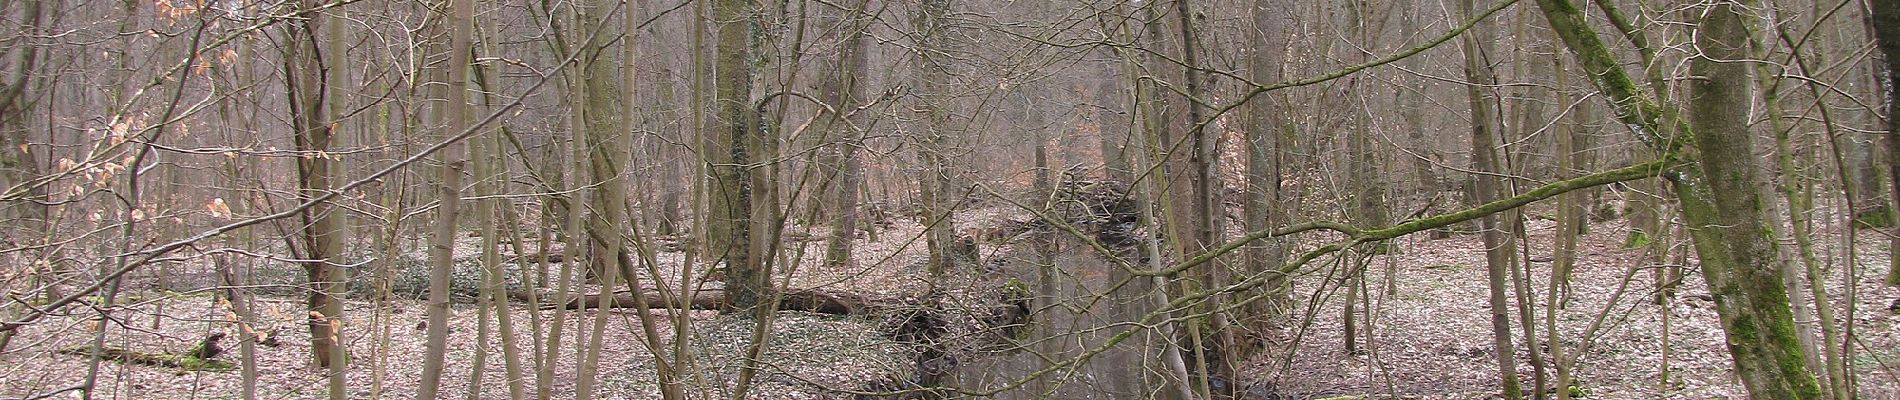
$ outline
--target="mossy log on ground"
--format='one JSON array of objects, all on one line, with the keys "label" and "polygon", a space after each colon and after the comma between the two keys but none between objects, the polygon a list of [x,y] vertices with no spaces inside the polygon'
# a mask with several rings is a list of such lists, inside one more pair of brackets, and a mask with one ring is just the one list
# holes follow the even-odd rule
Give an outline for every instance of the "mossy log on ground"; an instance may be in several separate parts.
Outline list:
[{"label": "mossy log on ground", "polygon": [[[186,371],[200,371],[223,372],[234,370],[235,366],[229,362],[169,353],[148,353],[112,347],[103,347],[103,354],[104,359],[125,363],[174,368]],[[57,352],[64,354],[89,357],[93,354],[92,346],[80,345],[62,349]]]}]

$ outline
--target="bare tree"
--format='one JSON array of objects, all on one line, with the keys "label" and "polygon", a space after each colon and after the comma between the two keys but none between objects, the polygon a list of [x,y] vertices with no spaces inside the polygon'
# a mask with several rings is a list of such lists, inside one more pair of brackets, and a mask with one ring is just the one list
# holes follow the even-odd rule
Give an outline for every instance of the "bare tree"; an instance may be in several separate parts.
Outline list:
[{"label": "bare tree", "polygon": [[[1639,91],[1591,27],[1585,24],[1581,11],[1567,0],[1538,0],[1547,20],[1614,105],[1618,119],[1648,136],[1675,131],[1690,138],[1644,137],[1668,157],[1691,157],[1700,162],[1700,168],[1684,168],[1666,176],[1673,183],[1711,291],[1722,298],[1715,303],[1737,371],[1753,398],[1774,399],[1821,398],[1819,385],[1807,367],[1793,327],[1786,289],[1774,265],[1776,247],[1772,240],[1759,233],[1768,231],[1759,195],[1759,175],[1752,164],[1752,136],[1732,111],[1749,103],[1750,81],[1746,65],[1720,61],[1748,58],[1745,3],[1727,2],[1714,3],[1702,19],[1696,43],[1705,53],[1691,60],[1692,73],[1709,78],[1691,83],[1689,123],[1664,131],[1661,106]],[[1696,152],[1674,146],[1690,146]]]},{"label": "bare tree", "polygon": [[[454,260],[453,253],[460,215],[461,182],[467,162],[467,144],[457,141],[448,145],[441,155],[439,175],[434,183],[437,203],[437,216],[430,242],[430,266],[426,355],[416,399],[438,399],[447,347],[448,326],[452,296],[449,289]],[[472,50],[471,38],[473,9],[472,0],[444,0],[445,16],[437,30],[447,37],[426,37],[425,48],[441,48],[447,53],[433,52],[430,57],[445,56],[446,62],[430,71],[427,76],[435,83],[431,98],[444,99],[435,103],[430,112],[432,125],[441,130],[435,137],[446,138],[467,130],[473,125],[467,116],[468,67]],[[436,47],[445,42],[447,47]]]},{"label": "bare tree", "polygon": [[[285,26],[289,40],[284,51],[284,64],[291,119],[297,150],[305,154],[298,158],[299,200],[311,201],[334,189],[340,170],[336,158],[329,154],[337,135],[333,130],[337,115],[326,101],[332,101],[327,79],[341,79],[330,73],[330,67],[345,59],[339,55],[326,56],[320,51],[326,47],[321,38],[329,18],[322,12],[311,17]],[[341,268],[345,230],[342,215],[333,205],[322,202],[301,212],[303,250],[300,254],[310,287],[307,304],[311,314],[308,325],[312,338],[312,354],[317,366],[328,369],[330,399],[347,398],[346,376],[347,356],[343,346],[342,305],[341,300],[348,278],[347,270]],[[315,8],[319,3],[312,1],[298,2],[293,12],[302,13]]]}]

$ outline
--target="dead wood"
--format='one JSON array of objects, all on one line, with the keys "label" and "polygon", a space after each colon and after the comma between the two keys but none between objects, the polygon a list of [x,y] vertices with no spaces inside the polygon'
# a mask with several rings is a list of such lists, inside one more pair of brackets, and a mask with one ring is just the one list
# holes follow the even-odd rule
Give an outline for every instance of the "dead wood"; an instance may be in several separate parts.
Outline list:
[{"label": "dead wood", "polygon": [[[858,315],[877,307],[860,296],[854,294],[805,289],[796,289],[783,293],[778,306],[778,310],[811,312],[836,315]],[[605,300],[600,294],[577,295],[563,305],[546,304],[543,308],[587,309],[603,307],[616,308],[630,308],[640,304],[639,300],[654,308],[672,308],[678,303],[656,291],[647,291],[641,294],[644,299],[635,299],[632,294],[624,291],[615,293]],[[722,290],[714,289],[698,291],[691,296],[686,308],[698,310],[721,310],[730,304],[729,296]],[[527,291],[511,291],[510,296],[516,300],[527,301],[530,297]],[[554,299],[553,293],[539,293],[539,299]]]},{"label": "dead wood", "polygon": [[[236,368],[229,362],[195,357],[188,355],[168,353],[149,353],[107,346],[99,349],[104,359],[123,363],[175,368],[186,371],[211,371],[218,372],[229,371]],[[93,353],[94,347],[81,345],[60,349],[59,353],[64,354],[90,357]]]}]

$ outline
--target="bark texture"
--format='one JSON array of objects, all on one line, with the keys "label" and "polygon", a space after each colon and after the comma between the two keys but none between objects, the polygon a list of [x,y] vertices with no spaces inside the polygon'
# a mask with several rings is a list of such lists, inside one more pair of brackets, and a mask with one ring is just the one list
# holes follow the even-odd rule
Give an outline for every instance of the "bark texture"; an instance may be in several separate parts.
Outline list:
[{"label": "bark texture", "polygon": [[[1702,53],[1691,60],[1691,74],[1700,77],[1690,82],[1689,124],[1664,118],[1664,107],[1642,93],[1587,22],[1582,12],[1567,0],[1538,0],[1538,4],[1552,27],[1610,101],[1618,119],[1664,156],[1699,162],[1697,166],[1674,169],[1665,175],[1674,185],[1715,303],[1739,377],[1754,399],[1811,399],[1823,397],[1818,382],[1806,365],[1794,326],[1788,296],[1776,264],[1776,249],[1760,192],[1760,176],[1751,152],[1753,135],[1748,132],[1746,117],[1736,111],[1750,108],[1751,87],[1746,64],[1733,61],[1747,58],[1748,10],[1754,4],[1726,1],[1713,3],[1699,26],[1695,43]],[[1680,148],[1685,141],[1693,148]]]}]

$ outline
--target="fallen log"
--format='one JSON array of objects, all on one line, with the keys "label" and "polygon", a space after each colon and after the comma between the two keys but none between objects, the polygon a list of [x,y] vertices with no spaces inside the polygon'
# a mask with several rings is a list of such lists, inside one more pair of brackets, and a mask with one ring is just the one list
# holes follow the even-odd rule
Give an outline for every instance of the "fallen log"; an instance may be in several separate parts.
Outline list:
[{"label": "fallen log", "polygon": [[[230,362],[170,353],[148,353],[113,347],[100,348],[102,358],[122,363],[175,368],[186,371],[203,371],[222,372],[234,370],[235,366]],[[64,354],[89,357],[94,353],[95,347],[80,345],[62,349],[57,352]]]},{"label": "fallen log", "polygon": [[[778,305],[778,311],[804,311],[836,315],[855,315],[867,312],[872,308],[868,301],[861,296],[855,294],[806,289],[795,289],[783,293]],[[563,308],[571,310],[599,308],[633,308],[642,300],[651,308],[672,308],[678,304],[663,298],[658,291],[647,291],[641,294],[643,299],[635,299],[630,292],[620,291],[604,298],[598,293],[575,296],[564,304],[542,304],[543,309]],[[730,305],[730,298],[723,290],[713,289],[694,292],[685,308],[699,310],[720,310]],[[532,297],[528,291],[518,290],[509,292],[510,297],[520,301],[527,301],[536,297],[543,301],[548,301],[556,297],[551,293],[541,292]]]}]

